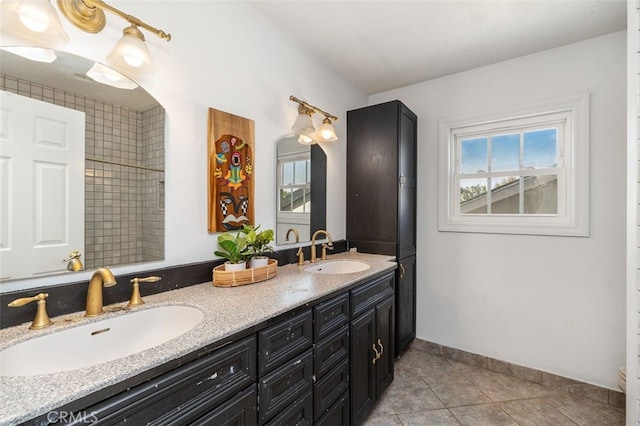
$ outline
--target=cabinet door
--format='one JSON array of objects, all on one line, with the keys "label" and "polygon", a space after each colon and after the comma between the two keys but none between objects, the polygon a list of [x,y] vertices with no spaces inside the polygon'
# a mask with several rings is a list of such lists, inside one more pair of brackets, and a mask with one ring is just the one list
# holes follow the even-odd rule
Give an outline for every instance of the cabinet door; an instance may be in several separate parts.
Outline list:
[{"label": "cabinet door", "polygon": [[375,373],[375,363],[374,365],[375,354],[372,346],[376,336],[375,323],[376,318],[375,309],[371,309],[351,322],[351,345],[350,349],[351,359],[351,405],[352,425],[359,425],[373,408],[376,398]]},{"label": "cabinet door", "polygon": [[376,400],[380,397],[392,382],[394,377],[394,298],[390,297],[376,306],[375,312],[376,320],[376,336],[375,343],[380,355],[375,364]]},{"label": "cabinet door", "polygon": [[396,255],[397,227],[397,186],[398,166],[397,162],[398,102],[394,101],[347,112],[347,118],[347,239],[354,242],[362,251],[392,255]]},{"label": "cabinet door", "polygon": [[417,126],[416,116],[404,105],[400,103],[399,118],[398,165],[399,180],[398,185],[398,247],[397,258],[403,258],[416,253],[416,190],[417,166],[416,162],[417,152],[416,136]]},{"label": "cabinet door", "polygon": [[416,334],[416,255],[398,260],[399,266],[397,271],[396,300],[396,356],[405,351],[414,339]]}]

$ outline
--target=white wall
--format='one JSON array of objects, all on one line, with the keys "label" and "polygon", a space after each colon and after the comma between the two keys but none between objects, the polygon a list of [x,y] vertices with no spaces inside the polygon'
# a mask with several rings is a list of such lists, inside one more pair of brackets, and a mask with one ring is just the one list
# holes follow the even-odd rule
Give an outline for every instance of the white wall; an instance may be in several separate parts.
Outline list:
[{"label": "white wall", "polygon": [[[251,7],[241,2],[172,1],[119,1],[117,7],[172,34],[172,41],[168,43],[149,33],[144,33],[157,67],[156,77],[141,83],[167,110],[166,164],[166,234],[165,261],[139,266],[112,268],[115,274],[156,267],[210,260],[217,245],[215,235],[207,233],[207,113],[209,107],[252,119],[255,123],[256,222],[266,228],[275,228],[275,140],[289,132],[297,111],[297,105],[288,99],[292,94],[338,116],[335,127],[340,140],[325,147],[328,161],[327,228],[335,240],[346,238],[344,208],[345,198],[346,110],[367,105],[367,96],[328,69],[322,62],[308,54],[292,39]],[[63,25],[72,38],[65,50],[102,62],[121,35],[126,21],[107,13],[107,29],[96,35],[81,32],[63,18]],[[2,283],[0,292],[64,282],[65,278],[52,278]],[[89,272],[73,275],[72,281],[88,278]]]},{"label": "white wall", "polygon": [[638,416],[640,401],[638,397],[638,390],[640,386],[640,379],[638,373],[638,367],[640,359],[638,335],[640,331],[639,323],[640,317],[639,309],[640,293],[638,277],[640,277],[640,217],[638,213],[640,209],[638,195],[640,191],[640,154],[639,150],[640,138],[638,133],[640,126],[640,1],[628,1],[627,6],[627,26],[628,30],[627,39],[627,372],[627,394],[626,403],[627,425],[640,425],[640,420]]},{"label": "white wall", "polygon": [[[393,99],[402,99],[418,116],[418,301],[417,336],[422,339],[615,389],[617,369],[625,363],[625,87],[625,33],[621,32],[529,56],[371,96],[370,105]],[[591,183],[590,238],[457,233],[438,232],[437,186],[438,178],[437,119],[475,113],[552,99],[583,92],[591,93]]]}]

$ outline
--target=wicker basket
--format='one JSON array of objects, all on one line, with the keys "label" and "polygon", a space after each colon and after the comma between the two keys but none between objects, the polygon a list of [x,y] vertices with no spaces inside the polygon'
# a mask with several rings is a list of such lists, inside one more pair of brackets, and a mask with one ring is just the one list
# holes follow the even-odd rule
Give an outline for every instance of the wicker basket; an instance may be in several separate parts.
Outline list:
[{"label": "wicker basket", "polygon": [[269,262],[267,266],[252,268],[236,271],[225,271],[224,265],[217,266],[213,270],[213,285],[217,287],[233,287],[251,284],[267,280],[276,276],[278,263],[276,259],[269,259]]}]

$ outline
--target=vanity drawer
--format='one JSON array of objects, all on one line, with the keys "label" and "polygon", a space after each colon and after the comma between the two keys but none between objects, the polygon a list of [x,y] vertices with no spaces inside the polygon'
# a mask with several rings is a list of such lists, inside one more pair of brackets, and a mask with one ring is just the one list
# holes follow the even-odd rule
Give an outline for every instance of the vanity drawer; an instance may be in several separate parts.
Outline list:
[{"label": "vanity drawer", "polygon": [[346,392],[329,410],[326,414],[319,419],[315,424],[317,426],[348,426],[350,422],[349,407],[349,392]]},{"label": "vanity drawer", "polygon": [[311,310],[307,310],[299,314],[259,332],[259,373],[262,375],[281,365],[287,360],[292,358],[312,345],[312,317]]},{"label": "vanity drawer", "polygon": [[349,388],[349,359],[346,358],[329,374],[314,384],[314,404],[315,410],[314,415],[314,419],[318,419],[324,414],[329,411],[329,409]]},{"label": "vanity drawer", "polygon": [[259,404],[259,419],[261,425],[272,419],[277,414],[283,411],[301,396],[312,390],[312,364],[313,354],[311,348],[299,356],[294,358],[259,380],[258,386]]},{"label": "vanity drawer", "polygon": [[351,297],[351,318],[355,319],[358,316],[374,306],[379,302],[394,294],[394,275],[392,273],[378,278],[370,282],[353,289],[350,293]]},{"label": "vanity drawer", "polygon": [[226,425],[239,425],[250,426],[257,425],[257,395],[256,386],[255,384],[246,390],[235,396],[220,406],[211,411],[201,418],[189,425],[191,426]]},{"label": "vanity drawer", "polygon": [[176,369],[85,409],[81,412],[96,414],[97,424],[108,424],[121,423],[163,425],[188,423],[202,416],[216,407],[225,400],[255,382],[256,378],[256,340],[254,335],[250,337],[224,347]]},{"label": "vanity drawer", "polygon": [[266,426],[304,426],[313,424],[313,399],[310,391],[304,395],[295,400],[290,406],[271,420]]},{"label": "vanity drawer", "polygon": [[349,303],[349,294],[345,292],[344,294],[327,301],[319,304],[314,307],[314,341],[317,342],[326,337],[335,330],[348,322],[350,318]]},{"label": "vanity drawer", "polygon": [[317,379],[322,377],[330,371],[344,358],[348,358],[349,350],[349,325],[347,324],[319,343],[315,344],[314,361],[314,373]]}]

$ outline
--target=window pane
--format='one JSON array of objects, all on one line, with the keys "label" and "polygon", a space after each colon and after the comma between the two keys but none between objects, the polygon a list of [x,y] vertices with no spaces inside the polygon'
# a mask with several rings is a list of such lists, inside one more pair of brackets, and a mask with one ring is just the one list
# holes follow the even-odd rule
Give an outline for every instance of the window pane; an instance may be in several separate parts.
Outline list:
[{"label": "window pane", "polygon": [[461,214],[487,214],[487,179],[460,179],[460,210]]},{"label": "window pane", "polygon": [[293,206],[292,205],[292,196],[291,198],[292,190],[289,188],[281,188],[280,191],[280,211],[292,211]]},{"label": "window pane", "polygon": [[294,184],[299,185],[304,184],[308,182],[307,175],[307,161],[296,161],[295,164],[295,175]]},{"label": "window pane", "polygon": [[308,188],[302,188],[298,191],[300,191],[300,197],[299,202],[295,211],[296,212],[300,213],[309,212],[310,210],[310,189]]},{"label": "window pane", "polygon": [[528,176],[524,178],[525,187],[524,190],[524,214],[557,214],[558,195],[557,194],[557,175],[544,175],[542,176]]},{"label": "window pane", "polygon": [[558,134],[557,129],[550,129],[538,130],[524,133],[523,165],[525,169],[533,169],[553,167],[557,167],[557,142]]},{"label": "window pane", "polygon": [[487,148],[487,138],[478,138],[476,139],[467,139],[461,141],[460,169],[460,173],[475,173],[479,171],[488,171]]},{"label": "window pane", "polygon": [[513,176],[502,178],[496,178],[492,180],[491,205],[491,214],[519,214],[520,208],[520,181],[519,177]]},{"label": "window pane", "polygon": [[289,185],[293,184],[293,163],[291,162],[285,162],[283,163],[282,164],[282,180],[281,184],[284,185]]},{"label": "window pane", "polygon": [[491,168],[492,171],[514,170],[520,170],[520,133],[514,134],[494,136],[492,139]]}]

